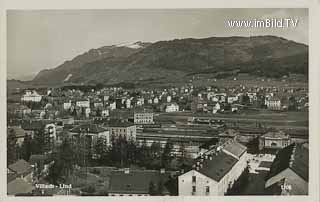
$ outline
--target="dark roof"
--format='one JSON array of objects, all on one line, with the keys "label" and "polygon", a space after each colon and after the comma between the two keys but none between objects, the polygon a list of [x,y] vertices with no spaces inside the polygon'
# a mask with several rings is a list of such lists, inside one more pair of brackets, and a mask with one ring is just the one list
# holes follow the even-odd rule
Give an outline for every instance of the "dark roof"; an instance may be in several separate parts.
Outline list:
[{"label": "dark roof", "polygon": [[207,149],[210,149],[211,146],[216,146],[218,144],[219,140],[218,138],[214,138],[210,139],[210,140],[205,142],[204,144],[200,145],[199,149],[200,148]]},{"label": "dark roof", "polygon": [[149,192],[149,188],[151,180],[154,184],[156,188],[161,180],[164,187],[164,194],[169,193],[166,188],[164,184],[168,181],[170,174],[166,172],[164,173],[160,173],[160,171],[146,170],[135,170],[131,171],[127,174],[123,172],[125,171],[112,171],[111,174],[110,183],[110,187],[109,192],[112,193],[117,193],[148,194]]},{"label": "dark roof", "polygon": [[71,129],[70,132],[76,133],[85,132],[83,131],[96,134],[109,130],[108,129],[101,127],[96,124],[92,124],[88,123],[89,124],[82,124]]},{"label": "dark roof", "polygon": [[27,193],[31,193],[33,189],[32,185],[28,183],[22,179],[20,178],[16,178],[16,179],[12,181],[7,184],[7,194],[9,195],[13,195]]},{"label": "dark roof", "polygon": [[292,163],[290,166],[293,171],[305,180],[308,181],[309,177],[309,152],[308,148],[306,148],[301,144],[297,144],[295,149],[294,156],[294,160],[293,158]]},{"label": "dark roof", "polygon": [[14,130],[15,134],[16,139],[17,138],[21,137],[25,137],[25,133],[24,129],[21,128],[17,126],[13,126],[8,128],[8,133],[7,133],[8,135],[10,130]]},{"label": "dark roof", "polygon": [[223,149],[231,153],[239,158],[243,155],[242,154],[248,149],[243,145],[241,144],[236,141],[228,141],[224,144]]},{"label": "dark roof", "polygon": [[25,121],[24,123],[23,121],[21,128],[23,128],[25,130],[40,130],[44,129],[45,125],[45,123],[41,121]]},{"label": "dark roof", "polygon": [[110,127],[127,127],[134,126],[134,124],[130,122],[123,120],[116,119],[112,119],[106,123],[105,122],[105,126]]},{"label": "dark roof", "polygon": [[269,179],[274,176],[278,174],[284,170],[288,168],[291,168],[294,172],[305,180],[308,181],[309,176],[308,174],[309,164],[308,155],[309,157],[308,149],[299,144],[294,143],[282,149],[277,153],[276,157],[271,166],[270,171],[267,177]]},{"label": "dark roof", "polygon": [[51,162],[52,159],[47,155],[37,154],[33,154],[35,155],[31,155],[29,159],[29,163],[32,165],[36,164],[35,163],[43,165],[44,164]]},{"label": "dark roof", "polygon": [[210,160],[210,158],[204,160],[202,164],[202,169],[200,165],[198,172],[199,172],[213,179],[218,182],[226,175],[237,162],[238,160],[232,156],[221,151],[214,154],[212,156],[212,160]]},{"label": "dark roof", "polygon": [[9,165],[8,168],[18,174],[18,175],[28,173],[26,172],[31,172],[32,168],[30,164],[26,161],[22,159],[18,160],[18,161],[14,163]]},{"label": "dark roof", "polygon": [[16,173],[10,173],[12,172],[8,173],[7,174],[7,183],[8,183],[14,180],[18,177]]}]

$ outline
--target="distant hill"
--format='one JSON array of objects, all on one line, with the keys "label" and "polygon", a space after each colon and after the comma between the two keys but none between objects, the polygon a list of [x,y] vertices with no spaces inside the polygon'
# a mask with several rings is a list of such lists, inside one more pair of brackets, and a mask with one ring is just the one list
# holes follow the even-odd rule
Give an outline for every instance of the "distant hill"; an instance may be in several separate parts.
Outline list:
[{"label": "distant hill", "polygon": [[157,80],[165,82],[180,81],[184,81],[188,76],[208,72],[220,72],[236,70],[240,72],[245,72],[254,75],[270,77],[279,77],[291,73],[308,74],[308,46],[278,37],[272,36],[255,36],[253,37],[214,37],[199,39],[186,38],[167,41],[161,41],[153,43],[146,43],[140,42],[107,46],[96,49],[92,49],[87,52],[72,59],[53,69],[43,70],[33,79],[32,83],[37,84],[58,84],[65,83],[80,84],[78,83],[91,84],[99,83],[108,84],[113,84],[125,82],[153,81]]}]

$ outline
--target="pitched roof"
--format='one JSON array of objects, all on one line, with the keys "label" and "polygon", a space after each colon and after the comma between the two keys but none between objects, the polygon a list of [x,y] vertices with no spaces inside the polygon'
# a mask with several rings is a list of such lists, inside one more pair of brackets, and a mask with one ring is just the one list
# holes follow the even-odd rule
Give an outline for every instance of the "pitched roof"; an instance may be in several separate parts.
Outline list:
[{"label": "pitched roof", "polygon": [[165,187],[164,185],[169,178],[170,174],[166,172],[167,173],[160,173],[160,171],[146,170],[135,170],[131,171],[130,169],[130,172],[126,174],[124,171],[112,171],[111,174],[110,183],[110,187],[109,192],[112,193],[121,193],[144,194],[148,194],[149,192],[149,188],[151,180],[154,184],[156,188],[161,180],[164,187],[164,193],[169,193]]},{"label": "pitched roof", "polygon": [[32,168],[30,164],[26,161],[22,159],[18,160],[18,161],[14,163],[9,165],[8,168],[13,171],[17,173],[18,174],[24,174],[28,172],[31,172]]},{"label": "pitched roof", "polygon": [[101,127],[96,124],[92,124],[88,123],[86,124],[82,124],[71,129],[70,132],[77,133],[83,132],[85,131],[89,133],[93,133],[96,134],[106,131],[108,131],[108,129]]},{"label": "pitched roof", "polygon": [[22,179],[20,178],[16,178],[16,179],[12,181],[7,184],[7,194],[10,195],[22,194],[27,193],[31,193],[33,189],[32,185],[28,183]]},{"label": "pitched roof", "polygon": [[17,174],[15,173],[7,173],[7,183],[8,183],[16,179],[17,178]]},{"label": "pitched roof", "polygon": [[12,126],[8,128],[8,133],[11,129],[14,130],[15,134],[16,139],[17,138],[21,137],[25,137],[25,130],[17,126]]},{"label": "pitched roof", "polygon": [[293,158],[292,160],[292,164],[290,164],[291,169],[297,174],[305,180],[308,181],[309,177],[309,171],[308,173],[309,167],[309,150],[306,148],[301,144],[297,144],[295,149]]},{"label": "pitched roof", "polygon": [[198,172],[199,172],[213,179],[218,182],[228,173],[237,162],[238,160],[234,157],[225,153],[220,151],[215,154],[212,155],[212,160],[209,158],[203,161],[202,165],[202,169],[200,165]]},{"label": "pitched roof", "polygon": [[263,135],[262,137],[274,138],[278,138],[280,139],[285,138],[289,138],[289,135],[288,135],[282,131],[273,131],[269,132]]},{"label": "pitched roof", "polygon": [[278,174],[284,170],[288,168],[292,169],[294,172],[306,181],[308,181],[309,175],[308,176],[309,162],[309,156],[308,149],[299,144],[294,143],[282,149],[278,152],[276,157],[271,166],[270,171],[267,177],[267,179],[269,179],[274,176]]},{"label": "pitched roof", "polygon": [[134,124],[130,122],[118,119],[112,119],[105,124],[105,125],[109,127],[127,127],[134,126]]},{"label": "pitched roof", "polygon": [[246,148],[245,146],[241,144],[236,141],[228,141],[224,144],[223,149],[224,150],[225,150],[231,153],[239,158],[241,157],[243,153],[247,150],[247,146]]},{"label": "pitched roof", "polygon": [[29,159],[29,163],[32,165],[36,164],[35,163],[43,165],[43,164],[48,163],[52,160],[48,155],[36,154],[32,155],[31,155]]},{"label": "pitched roof", "polygon": [[23,128],[25,130],[39,130],[44,129],[45,125],[46,124],[42,121],[25,121],[24,123],[23,121],[21,128]]}]

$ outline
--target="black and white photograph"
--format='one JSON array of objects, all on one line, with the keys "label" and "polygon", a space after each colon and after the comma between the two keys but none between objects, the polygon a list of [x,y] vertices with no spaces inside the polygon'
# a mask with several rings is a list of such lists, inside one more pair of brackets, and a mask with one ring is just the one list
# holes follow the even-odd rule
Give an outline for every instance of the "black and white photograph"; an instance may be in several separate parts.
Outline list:
[{"label": "black and white photograph", "polygon": [[6,115],[6,188],[8,197],[21,196],[98,196],[106,198],[168,196],[286,196],[310,194],[309,153],[309,8],[179,8],[173,9],[62,9],[50,10],[10,9],[6,11],[7,34]]}]

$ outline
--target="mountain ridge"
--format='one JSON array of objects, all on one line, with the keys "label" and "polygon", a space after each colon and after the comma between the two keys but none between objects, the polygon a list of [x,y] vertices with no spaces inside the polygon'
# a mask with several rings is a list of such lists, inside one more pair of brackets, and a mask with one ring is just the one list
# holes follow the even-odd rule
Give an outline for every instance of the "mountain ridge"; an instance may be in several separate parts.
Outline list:
[{"label": "mountain ridge", "polygon": [[[65,82],[66,77],[70,77],[66,82],[79,83],[102,83],[109,84],[130,81],[134,81],[163,78],[170,82],[170,80],[182,79],[191,73],[195,73],[207,70],[217,71],[230,70],[239,68],[243,71],[259,75],[258,70],[271,77],[282,75],[270,74],[271,71],[275,71],[285,75],[286,72],[308,74],[308,46],[304,44],[299,43],[275,36],[267,35],[263,36],[242,37],[238,36],[228,37],[212,37],[197,39],[193,38],[177,39],[165,41],[158,41],[153,43],[143,42],[139,41],[131,44],[124,43],[119,45],[105,46],[96,49],[92,49],[84,53],[77,56],[71,60],[67,61],[55,68],[39,72],[32,82],[38,84],[51,84]],[[272,67],[272,70],[268,71],[268,64],[280,65],[276,68]],[[261,70],[259,63],[263,64],[265,69]],[[295,57],[302,59],[297,61]]]}]

